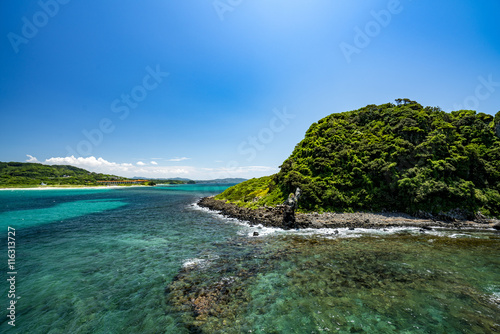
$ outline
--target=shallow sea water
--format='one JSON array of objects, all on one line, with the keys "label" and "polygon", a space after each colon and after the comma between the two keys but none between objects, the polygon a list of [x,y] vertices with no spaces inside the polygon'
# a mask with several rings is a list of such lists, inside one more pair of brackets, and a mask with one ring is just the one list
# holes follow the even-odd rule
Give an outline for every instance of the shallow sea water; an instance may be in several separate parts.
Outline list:
[{"label": "shallow sea water", "polygon": [[[222,191],[226,186],[187,186],[117,189],[28,191],[0,191],[0,225],[3,232],[1,247],[4,251],[3,272],[7,277],[7,226],[16,227],[16,327],[12,328],[3,315],[0,332],[22,333],[397,333],[500,333],[500,235],[493,231],[435,231],[423,234],[416,229],[366,230],[317,230],[285,231],[260,227],[225,218],[193,205],[197,198]],[[8,306],[6,280],[0,287],[2,310]]]}]

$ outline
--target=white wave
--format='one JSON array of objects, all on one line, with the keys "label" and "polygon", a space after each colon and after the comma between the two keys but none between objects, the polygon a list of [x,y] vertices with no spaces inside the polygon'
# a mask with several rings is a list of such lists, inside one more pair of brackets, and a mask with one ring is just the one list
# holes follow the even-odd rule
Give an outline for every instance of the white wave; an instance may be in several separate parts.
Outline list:
[{"label": "white wave", "polygon": [[183,262],[182,267],[186,269],[188,268],[199,267],[205,267],[208,261],[209,260],[196,258],[190,258],[192,259],[188,259]]},{"label": "white wave", "polygon": [[197,211],[201,211],[209,214],[217,218],[240,225],[245,226],[251,226],[250,222],[245,220],[241,220],[236,218],[232,218],[224,215],[214,210],[212,210],[208,208],[199,206],[197,202],[188,205],[188,209],[191,209]]},{"label": "white wave", "polygon": [[500,308],[500,286],[496,286],[495,285],[491,286],[487,289],[489,293],[489,294],[485,296],[490,302]]},{"label": "white wave", "polygon": [[[254,225],[248,221],[228,217],[216,211],[200,206],[196,202],[189,205],[190,209],[206,212],[213,216],[228,222],[239,225],[243,228],[237,234],[250,237],[263,237],[271,235],[290,235],[313,236],[319,236],[332,239],[339,238],[353,238],[365,236],[378,236],[391,235],[399,233],[408,233],[417,235],[423,233],[434,236],[456,238],[480,238],[483,236],[476,235],[477,231],[473,228],[462,228],[460,233],[457,233],[457,230],[452,230],[436,226],[431,226],[432,230],[423,230],[419,227],[397,227],[375,228],[355,228],[353,231],[348,228],[316,228],[294,229],[287,230],[275,227],[266,227],[261,224]],[[488,229],[481,232],[491,231]]]},{"label": "white wave", "polygon": [[204,269],[208,267],[213,261],[219,259],[219,256],[210,252],[211,253],[206,253],[202,255],[204,257],[194,258],[190,258],[183,261],[182,266],[183,268],[188,269],[193,269],[195,268],[200,269]]},{"label": "white wave", "polygon": [[500,309],[500,293],[493,293],[490,297],[489,299],[492,303],[497,305]]}]

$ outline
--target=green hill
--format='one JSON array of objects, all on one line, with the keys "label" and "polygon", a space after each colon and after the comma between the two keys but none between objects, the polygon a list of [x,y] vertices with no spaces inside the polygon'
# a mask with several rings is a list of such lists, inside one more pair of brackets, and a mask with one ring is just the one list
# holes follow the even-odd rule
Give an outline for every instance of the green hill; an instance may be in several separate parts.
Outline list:
[{"label": "green hill", "polygon": [[42,183],[49,185],[97,185],[97,181],[118,180],[127,180],[127,178],[112,175],[89,172],[87,170],[67,165],[45,165],[37,163],[5,162],[0,162],[0,187],[38,186]]},{"label": "green hill", "polygon": [[396,104],[370,105],[354,111],[332,114],[311,125],[304,138],[295,148],[290,157],[283,162],[279,173],[263,178],[249,180],[226,190],[215,198],[254,208],[263,205],[277,205],[299,186],[304,191],[298,206],[301,211],[335,211],[339,212],[362,211],[400,211],[414,214],[420,211],[434,214],[445,213],[452,216],[471,217],[479,211],[487,215],[500,217],[500,112],[493,116],[468,110],[463,110],[447,113],[436,107],[423,107],[416,102],[405,99],[397,99]]}]

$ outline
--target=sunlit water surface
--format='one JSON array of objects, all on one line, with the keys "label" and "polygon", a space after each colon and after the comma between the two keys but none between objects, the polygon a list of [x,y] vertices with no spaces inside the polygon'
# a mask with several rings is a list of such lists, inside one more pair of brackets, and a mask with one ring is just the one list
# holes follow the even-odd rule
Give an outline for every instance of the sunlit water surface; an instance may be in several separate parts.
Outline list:
[{"label": "sunlit water surface", "polygon": [[[223,217],[193,205],[199,197],[221,192],[226,186],[183,185],[166,187],[110,189],[30,190],[0,191],[0,221],[2,237],[4,283],[0,285],[2,317],[0,332],[20,333],[394,333],[500,333],[500,235],[494,231],[442,230],[422,233],[417,229],[363,230],[317,230],[285,231],[255,226]],[[16,228],[16,327],[10,326],[6,317],[8,304],[7,226]]]}]

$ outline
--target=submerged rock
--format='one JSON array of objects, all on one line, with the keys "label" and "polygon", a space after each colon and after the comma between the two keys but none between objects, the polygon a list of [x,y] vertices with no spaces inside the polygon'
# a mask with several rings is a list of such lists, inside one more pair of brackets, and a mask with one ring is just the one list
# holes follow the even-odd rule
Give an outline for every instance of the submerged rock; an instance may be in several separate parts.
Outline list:
[{"label": "submerged rock", "polygon": [[[224,256],[215,259],[207,271],[182,269],[166,290],[166,303],[172,307],[179,322],[193,333],[245,333],[252,332],[273,333],[281,326],[281,332],[317,333],[317,323],[321,322],[325,328],[338,328],[337,332],[356,332],[361,328],[368,333],[414,332],[415,325],[430,333],[439,332],[444,325],[452,331],[472,333],[493,333],[497,329],[498,303],[491,293],[487,294],[475,283],[484,281],[487,286],[495,286],[494,276],[473,269],[495,261],[498,253],[498,239],[476,239],[429,236],[425,235],[395,235],[379,237],[343,238],[327,239],[293,235],[268,239],[236,237],[225,245]],[[436,311],[443,315],[442,322],[435,321],[432,316]]]}]

